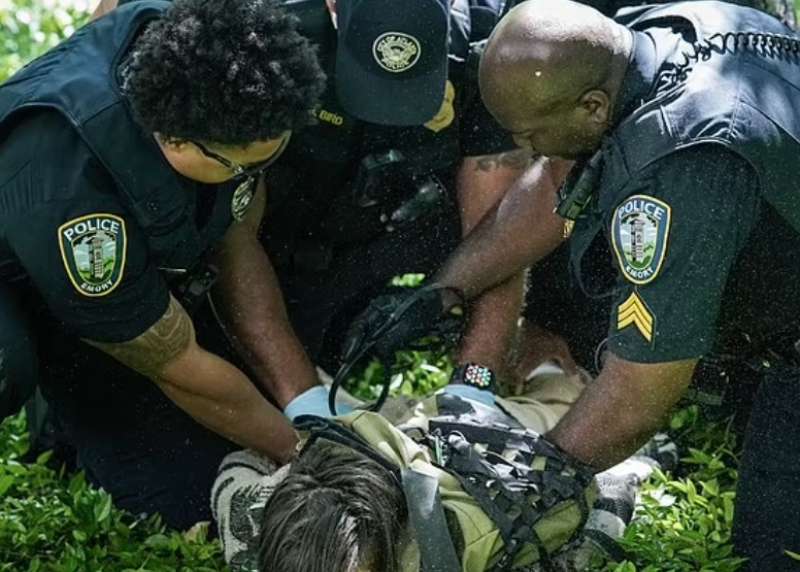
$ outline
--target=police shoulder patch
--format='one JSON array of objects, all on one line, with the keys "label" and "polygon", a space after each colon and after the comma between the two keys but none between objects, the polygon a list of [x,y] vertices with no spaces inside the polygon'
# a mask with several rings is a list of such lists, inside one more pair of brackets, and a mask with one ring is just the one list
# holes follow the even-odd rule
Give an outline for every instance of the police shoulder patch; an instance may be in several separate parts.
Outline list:
[{"label": "police shoulder patch", "polygon": [[119,284],[123,278],[126,260],[127,244],[125,221],[120,216],[104,213],[95,213],[73,219],[61,225],[58,230],[59,244],[63,262],[70,281],[80,294],[90,297],[100,297],[111,293]]},{"label": "police shoulder patch", "polygon": [[628,198],[615,210],[611,226],[612,244],[621,269],[626,279],[636,284],[642,285],[653,281],[660,271],[666,254],[671,222],[671,207],[661,200],[645,195],[635,195]]}]

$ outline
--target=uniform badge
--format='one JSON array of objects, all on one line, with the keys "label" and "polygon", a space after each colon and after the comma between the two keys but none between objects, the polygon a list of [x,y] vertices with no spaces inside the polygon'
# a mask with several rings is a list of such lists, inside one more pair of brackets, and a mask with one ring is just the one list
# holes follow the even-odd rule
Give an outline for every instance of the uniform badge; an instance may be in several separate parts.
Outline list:
[{"label": "uniform badge", "polygon": [[447,127],[453,122],[455,115],[454,107],[455,89],[451,81],[447,79],[445,90],[444,100],[438,113],[429,121],[424,124],[426,128],[436,133]]},{"label": "uniform badge", "polygon": [[643,337],[649,342],[653,341],[654,326],[655,320],[653,314],[645,303],[635,291],[618,307],[618,316],[617,329],[620,331],[630,326],[635,326]]},{"label": "uniform badge", "polygon": [[665,257],[671,220],[671,207],[664,202],[646,195],[636,195],[629,198],[615,210],[612,225],[612,239],[613,247],[623,273],[629,281],[641,285],[649,283],[658,275]]},{"label": "uniform badge", "polygon": [[256,185],[253,180],[248,179],[241,183],[234,192],[231,202],[231,210],[233,219],[237,222],[241,221],[244,217],[251,203],[254,196]]},{"label": "uniform badge", "polygon": [[373,43],[373,56],[376,62],[385,70],[392,73],[400,73],[411,69],[418,61],[421,54],[421,47],[418,40],[411,35],[400,32],[386,32],[377,37]]},{"label": "uniform badge", "polygon": [[80,294],[90,297],[100,297],[111,293],[121,282],[124,272],[126,260],[127,242],[125,223],[119,216],[103,213],[95,213],[70,220],[59,227],[58,232],[61,255],[68,277],[75,288]]}]

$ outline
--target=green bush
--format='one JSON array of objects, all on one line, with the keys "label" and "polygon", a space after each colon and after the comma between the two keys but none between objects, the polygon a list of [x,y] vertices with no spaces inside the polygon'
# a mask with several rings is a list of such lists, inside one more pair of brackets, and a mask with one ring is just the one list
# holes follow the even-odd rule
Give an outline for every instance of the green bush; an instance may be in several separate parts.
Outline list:
[{"label": "green bush", "polygon": [[178,533],[167,531],[156,516],[141,520],[113,507],[111,496],[87,485],[82,474],[68,477],[47,467],[49,454],[42,455],[35,464],[24,464],[19,461],[28,448],[23,414],[6,420],[0,427],[0,571],[17,572],[175,572],[211,572],[225,570],[219,543],[207,541],[201,529],[192,540]]},{"label": "green bush", "polygon": [[680,470],[684,473],[679,477],[658,472],[642,489],[642,502],[636,522],[627,529],[622,544],[629,556],[630,561],[606,566],[608,572],[732,572],[740,567],[743,560],[732,555],[731,530],[737,473],[732,467],[737,463],[734,438],[727,423],[710,423],[701,418],[697,406],[678,411],[673,417],[670,429],[682,450],[689,454],[681,460]]},{"label": "green bush", "polygon": [[90,2],[88,0],[0,0],[0,82],[5,79],[26,62],[54,46],[63,38],[69,35],[85,21]]}]

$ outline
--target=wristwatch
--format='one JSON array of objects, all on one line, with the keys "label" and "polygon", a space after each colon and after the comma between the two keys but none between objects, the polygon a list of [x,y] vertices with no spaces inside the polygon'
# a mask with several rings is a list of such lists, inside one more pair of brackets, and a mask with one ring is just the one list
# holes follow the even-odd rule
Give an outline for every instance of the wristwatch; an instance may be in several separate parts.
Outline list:
[{"label": "wristwatch", "polygon": [[496,393],[496,381],[494,372],[489,368],[478,364],[468,363],[455,368],[451,377],[451,383],[461,384]]}]

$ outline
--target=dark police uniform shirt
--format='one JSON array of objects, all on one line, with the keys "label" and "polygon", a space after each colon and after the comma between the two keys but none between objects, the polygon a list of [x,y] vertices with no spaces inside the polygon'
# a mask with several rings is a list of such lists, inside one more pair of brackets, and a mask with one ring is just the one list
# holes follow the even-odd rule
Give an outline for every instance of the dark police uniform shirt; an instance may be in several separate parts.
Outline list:
[{"label": "dark police uniform shirt", "polygon": [[[707,144],[673,153],[651,165],[637,180],[630,182],[628,196],[613,211],[604,213],[606,234],[617,275],[609,334],[609,350],[633,362],[662,362],[699,357],[711,351],[735,351],[744,334],[757,339],[793,326],[800,332],[800,237],[760,195],[757,177],[751,166],[742,158],[719,145]],[[620,118],[630,113],[649,92],[654,80],[654,46],[647,33],[636,33],[632,64],[625,78],[617,111]],[[635,213],[643,211],[664,222],[647,228],[637,223]]]},{"label": "dark police uniform shirt", "polygon": [[[126,341],[140,335],[162,316],[167,307],[169,291],[166,281],[151,255],[144,234],[118,201],[114,182],[77,133],[57,111],[39,111],[22,116],[0,144],[0,280],[32,293],[47,306],[49,315],[75,336],[106,342]],[[205,239],[211,244],[221,238],[232,220],[230,206],[233,191],[225,186],[213,187],[185,180],[184,188],[175,191],[195,193],[195,219]],[[106,264],[98,272],[110,277],[106,282],[82,278],[93,271],[92,256]],[[139,151],[161,153],[154,141],[153,148]],[[99,284],[98,289],[86,288],[93,283]],[[164,159],[164,168],[170,168]]]},{"label": "dark police uniform shirt", "polygon": [[[454,175],[461,158],[499,153],[516,148],[509,135],[500,128],[481,102],[475,75],[468,74],[466,43],[458,41],[451,42],[450,73],[445,96],[439,114],[423,126],[413,127],[378,126],[365,123],[347,113],[336,96],[334,82],[335,70],[336,32],[322,0],[286,2],[301,18],[301,32],[319,46],[319,56],[329,78],[327,89],[316,112],[317,123],[296,134],[268,179],[269,196],[265,226],[268,248],[276,266],[282,266],[282,255],[295,248],[299,242],[316,241],[338,244],[371,241],[385,230],[379,220],[385,209],[380,204],[352,211],[353,187],[361,161],[365,156],[395,149],[416,161],[425,156],[447,189],[454,197]],[[467,8],[466,0],[456,0],[454,10]],[[369,84],[362,87],[369,92]]]}]

